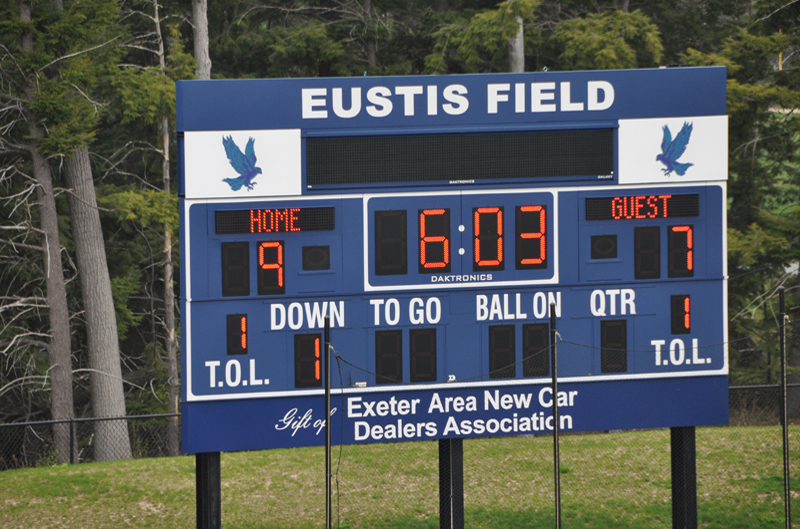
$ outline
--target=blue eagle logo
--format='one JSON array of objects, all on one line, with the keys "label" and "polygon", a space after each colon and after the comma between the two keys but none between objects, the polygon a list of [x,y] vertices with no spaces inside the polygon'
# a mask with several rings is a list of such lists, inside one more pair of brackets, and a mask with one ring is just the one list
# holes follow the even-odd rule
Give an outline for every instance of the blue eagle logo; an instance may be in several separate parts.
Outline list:
[{"label": "blue eagle logo", "polygon": [[669,126],[663,125],[663,137],[661,145],[661,154],[657,155],[656,160],[661,162],[666,167],[662,170],[666,176],[669,176],[673,171],[681,176],[685,175],[688,168],[695,164],[689,163],[680,163],[677,161],[684,153],[689,142],[693,127],[694,126],[686,121],[674,140],[673,141]]},{"label": "blue eagle logo", "polygon": [[223,181],[227,183],[233,191],[237,191],[244,186],[250,191],[256,183],[252,181],[258,174],[262,174],[262,169],[256,166],[256,158],[254,150],[254,138],[249,138],[243,154],[230,135],[223,138],[222,142],[227,156],[232,167],[240,176],[233,178],[224,178]]}]

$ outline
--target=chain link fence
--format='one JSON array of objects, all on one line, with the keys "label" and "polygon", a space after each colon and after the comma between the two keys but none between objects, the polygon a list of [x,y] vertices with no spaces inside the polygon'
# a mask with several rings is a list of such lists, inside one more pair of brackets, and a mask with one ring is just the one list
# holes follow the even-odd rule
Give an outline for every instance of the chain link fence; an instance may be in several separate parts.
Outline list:
[{"label": "chain link fence", "polygon": [[[764,506],[784,504],[782,459],[781,386],[776,384],[728,387],[729,427],[665,428],[638,431],[562,432],[560,443],[561,496],[567,512],[584,498],[603,507],[610,520],[622,521],[626,515],[604,507],[619,501],[618,490],[630,488],[631,495],[643,494],[642,500],[635,500],[658,524],[673,519],[692,527],[692,520],[699,520],[700,525],[713,520],[729,520],[731,528],[740,523],[741,495],[764,498]],[[557,517],[554,504],[553,432],[546,431],[511,438],[463,440],[463,482],[456,486],[448,481],[453,475],[444,458],[452,457],[447,447],[435,442],[418,442],[337,447],[336,492],[337,520],[349,527],[373,524],[383,516],[402,516],[406,505],[396,500],[400,488],[404,498],[413,504],[420,518],[445,520],[447,527],[481,526],[483,517],[520,516],[520,525],[532,514]],[[800,426],[800,384],[788,384],[787,405],[793,445]],[[338,364],[339,376],[345,381],[356,381],[378,376],[345,361]],[[589,346],[561,341],[558,353],[568,367],[569,358],[586,358]],[[518,371],[535,370],[538,361],[545,373],[549,368],[542,350],[514,366]],[[720,457],[734,464],[740,476],[725,475],[719,468]],[[654,351],[628,351],[635,363],[652,358]],[[698,357],[713,356],[716,345],[687,353]],[[463,495],[463,505],[458,509],[441,494]],[[777,521],[776,514],[767,507],[752,516]],[[724,489],[703,485],[728,479],[733,486]],[[684,358],[672,359],[666,350],[659,362],[683,363]],[[631,488],[642,480],[648,485],[647,490]],[[540,526],[550,527],[554,519]]]},{"label": "chain link fence", "polygon": [[[92,462],[97,460],[95,452],[95,439],[97,428],[102,427],[114,437],[115,432],[124,436],[129,440],[131,457],[138,458],[165,457],[172,455],[178,455],[178,451],[170,447],[170,427],[174,435],[180,436],[180,414],[159,414],[155,415],[130,416],[121,418],[86,418],[63,421],[47,421],[0,424],[0,470],[46,466],[66,462],[77,463]],[[58,448],[59,440],[70,447],[60,453]],[[127,445],[122,441],[120,449],[127,453]]]},{"label": "chain link fence", "polygon": [[[782,527],[783,494],[782,439],[780,420],[780,385],[729,387],[730,427],[664,428],[650,430],[562,433],[560,440],[560,493],[565,527],[603,526],[607,527],[644,526],[649,519],[654,527],[670,526],[671,520],[698,521],[698,526],[741,527],[744,519],[752,519],[752,527]],[[463,440],[463,490],[453,489],[451,468],[446,468],[452,455],[439,441],[334,446],[334,527],[383,527],[386,519],[410,527],[429,527],[438,518],[446,520],[446,527],[473,527],[510,526],[555,527],[554,498],[553,437],[551,432],[534,435]],[[797,437],[800,433],[800,417],[790,418],[790,442],[792,449],[792,484],[797,478],[796,463]],[[676,445],[696,451],[685,459],[672,462],[671,450]],[[441,491],[464,495],[460,512],[447,499],[440,496]],[[795,525],[800,521],[800,510],[796,504],[791,517]],[[800,392],[800,384],[791,384],[789,394]],[[619,505],[620,497],[631,498],[630,505]],[[797,490],[792,488],[793,504],[797,499]],[[695,469],[685,462],[695,458]],[[596,518],[580,520],[589,512]]]},{"label": "chain link fence", "polygon": [[[636,481],[641,487],[631,492],[657,527],[678,515],[704,523],[729,521],[731,527],[738,526],[741,507],[741,496],[749,494],[764,498],[762,518],[775,521],[777,509],[768,506],[782,503],[781,418],[781,393],[779,385],[730,386],[729,391],[730,427],[688,429],[615,432],[564,433],[560,441],[560,490],[564,515],[573,522],[583,500],[598,504],[599,519],[608,516],[619,522],[640,520],[641,514],[612,513],[606,506],[618,501],[615,491]],[[466,439],[456,453],[436,441],[334,446],[334,517],[337,527],[373,526],[386,517],[401,520],[409,527],[425,527],[442,516],[456,527],[478,526],[497,517],[519,516],[521,526],[529,519],[554,516],[553,443],[551,432],[498,439]],[[178,453],[170,447],[170,435],[180,434],[180,414],[165,414],[114,418],[0,424],[0,470],[47,466],[67,462],[59,459],[58,438],[69,437],[69,463],[99,461],[96,451],[98,426],[126,431],[132,458],[167,457]],[[685,483],[696,483],[696,488],[677,488],[683,494],[697,496],[697,513],[672,513],[669,506],[692,504],[675,500],[675,475],[671,470],[670,451],[676,440],[672,435],[696,435],[696,475],[683,478]],[[794,403],[800,402],[800,384],[789,384],[787,401],[793,446],[800,431],[800,411]],[[720,458],[735,461],[739,476],[720,475]],[[274,457],[294,461],[307,449],[276,451]],[[264,469],[267,482],[281,482],[280,469]],[[316,519],[320,513],[312,510],[301,515],[303,525]],[[439,496],[443,491],[464,502],[456,508],[449,499]],[[727,479],[734,486],[719,488],[705,484]],[[338,366],[345,378],[354,366]],[[322,486],[321,476],[316,474],[312,481]],[[415,519],[406,519],[411,504]],[[461,472],[454,484],[446,480]],[[551,526],[556,521],[551,518],[541,526]],[[282,495],[277,502],[292,501]]]},{"label": "chain link fence", "polygon": [[[730,425],[737,426],[757,426],[776,425],[780,424],[781,412],[781,393],[780,384],[768,385],[730,386],[729,391],[729,415]],[[787,408],[790,424],[800,424],[800,410],[797,405],[800,400],[800,384],[787,384]]]},{"label": "chain link fence", "polygon": [[[749,493],[764,499],[761,517],[771,521],[770,505],[781,504],[781,463],[780,389],[778,385],[729,387],[730,427],[696,429],[698,518],[702,526],[711,520],[737,527],[737,520],[727,518],[742,510],[741,497]],[[439,496],[443,447],[433,440],[392,444],[334,446],[334,518],[338,527],[380,526],[380,519],[399,519],[409,527],[428,527],[446,505]],[[641,519],[642,514],[607,513],[617,498],[615,489],[637,483],[646,485],[630,492],[655,527],[669,523],[671,502],[670,463],[671,432],[668,428],[648,431],[562,434],[561,440],[561,489],[564,517],[573,526],[580,501],[597,503],[598,520],[611,515],[619,523]],[[520,516],[519,526],[532,517],[542,520],[541,527],[553,525],[553,441],[550,433],[495,439],[468,439],[463,441],[463,510],[466,526],[489,526],[495,517]],[[57,464],[54,432],[65,425],[72,433],[74,463],[95,461],[95,428],[99,419],[0,424],[0,466],[1,470]],[[273,450],[263,457],[275,462],[264,466],[263,478],[280,492],[277,504],[292,503],[292,497],[321,496],[321,490],[308,490],[307,484],[323,485],[319,449]],[[169,421],[179,421],[180,416],[163,414],[104,420],[108,426],[126,422],[133,457],[169,457]],[[312,501],[320,508],[297,513],[284,526],[307,526],[322,515],[322,502]],[[320,460],[313,468],[310,483],[297,477],[297,460],[309,457]],[[721,475],[719,459],[736,460],[737,476]],[[800,417],[790,417],[792,446],[796,446]],[[800,383],[789,386],[789,397],[800,396]],[[735,486],[714,488],[707,484],[723,480]],[[459,512],[451,512],[453,526],[460,526]],[[269,514],[280,527],[280,517],[274,509]],[[413,519],[403,519],[413,505]]]}]

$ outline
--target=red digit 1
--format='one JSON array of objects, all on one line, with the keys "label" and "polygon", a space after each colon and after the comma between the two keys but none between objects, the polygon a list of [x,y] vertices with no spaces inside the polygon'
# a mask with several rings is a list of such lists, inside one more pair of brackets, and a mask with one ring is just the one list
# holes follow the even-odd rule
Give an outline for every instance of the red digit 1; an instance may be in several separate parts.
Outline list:
[{"label": "red digit 1", "polygon": [[536,206],[523,206],[519,209],[523,214],[528,213],[538,213],[539,219],[539,230],[534,232],[523,232],[518,235],[523,239],[538,240],[538,257],[523,257],[518,263],[523,266],[528,265],[538,265],[543,263],[546,258],[546,212],[543,206],[538,205]]},{"label": "red digit 1", "polygon": [[320,343],[320,339],[316,337],[314,343],[315,365],[315,377],[317,381],[321,381],[321,365],[320,360],[321,356]]},{"label": "red digit 1", "polygon": [[[671,323],[670,325],[672,334],[689,334],[691,331],[691,306],[690,295],[679,294],[670,296],[670,315]],[[656,365],[660,365],[657,361]]]},{"label": "red digit 1", "polygon": [[[420,211],[419,218],[420,256],[420,273],[433,268],[438,271],[449,271],[450,265],[449,216],[449,209],[428,209]],[[436,220],[435,227],[430,225]]]},{"label": "red digit 1", "polygon": [[227,355],[240,355],[248,353],[247,326],[247,314],[228,314],[226,317],[226,329]]},{"label": "red digit 1", "polygon": [[241,339],[241,344],[242,350],[247,351],[247,316],[242,316],[240,321]]},{"label": "red digit 1", "polygon": [[691,324],[690,317],[690,297],[686,295],[684,302],[684,326],[687,331],[691,328],[690,322]]}]

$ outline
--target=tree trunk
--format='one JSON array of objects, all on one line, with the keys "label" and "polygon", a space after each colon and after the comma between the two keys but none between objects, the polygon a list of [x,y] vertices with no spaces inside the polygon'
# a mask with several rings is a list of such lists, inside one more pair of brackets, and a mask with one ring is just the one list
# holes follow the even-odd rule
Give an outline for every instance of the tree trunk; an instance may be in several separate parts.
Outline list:
[{"label": "tree trunk", "polygon": [[207,0],[192,0],[193,12],[193,26],[194,56],[196,63],[195,75],[197,79],[210,80],[211,62],[209,54],[209,40],[207,10]]},{"label": "tree trunk", "polygon": [[[178,371],[178,348],[175,315],[175,303],[173,277],[171,226],[165,222],[164,233],[164,244],[163,248],[164,258],[163,270],[164,274],[164,291],[166,348],[168,368],[168,413],[174,414],[179,412],[180,383]],[[168,117],[164,116],[161,121],[162,169],[162,181],[164,193],[167,197],[171,191],[169,151],[170,143]],[[179,455],[179,448],[178,422],[176,417],[170,417],[168,424],[168,450],[171,455]],[[159,43],[158,52],[161,75],[166,75],[165,56],[165,49],[160,26],[158,4],[156,1],[154,20]],[[206,36],[206,54],[207,52],[207,34]]]},{"label": "tree trunk", "polygon": [[[37,182],[37,195],[38,209],[43,240],[43,255],[50,336],[48,347],[51,416],[53,420],[68,420],[74,417],[71,356],[71,340],[65,280],[61,258],[61,247],[59,238],[58,217],[51,170],[47,161],[34,144],[29,149],[32,158],[34,178]],[[57,424],[53,427],[57,463],[64,463],[70,461],[69,424]],[[28,115],[28,124],[31,137],[39,139],[44,137],[33,116]],[[21,39],[21,47],[25,53],[33,53],[33,39],[31,33],[24,33]],[[23,2],[20,6],[20,17],[23,22],[31,22],[31,7]],[[32,86],[27,86],[25,90],[27,101],[34,101],[35,92]]]},{"label": "tree trunk", "polygon": [[370,68],[377,68],[377,46],[375,41],[371,34],[372,20],[372,7],[371,0],[364,0],[364,12],[365,34],[367,49],[367,63]]},{"label": "tree trunk", "polygon": [[[171,233],[167,224],[165,231],[164,251],[165,311],[166,342],[167,348],[169,393],[168,398],[168,413],[175,414],[179,413],[180,381],[178,370],[178,346],[175,316],[175,300],[173,282],[172,254],[171,250],[172,244]],[[170,455],[175,456],[180,454],[179,426],[177,417],[170,417],[168,425],[168,450]]]},{"label": "tree trunk", "polygon": [[[172,259],[172,242],[170,225],[166,222],[164,230],[164,288],[166,345],[168,366],[168,381],[169,387],[168,412],[174,414],[179,412],[180,384],[178,369],[178,346],[175,316],[175,302]],[[168,196],[170,192],[169,150],[169,137],[168,120],[165,116],[162,120],[162,146],[164,154],[162,164],[164,193]],[[172,416],[169,420],[168,435],[168,448],[170,455],[178,456],[180,451],[177,418]]]},{"label": "tree trunk", "polygon": [[[126,415],[116,318],[103,238],[87,148],[80,148],[65,162],[64,173],[70,191],[68,198],[70,216],[87,326],[92,408],[95,417],[122,417]],[[95,423],[95,435],[94,458],[97,462],[131,458],[131,450],[126,420],[116,421],[99,421]]]},{"label": "tree trunk", "polygon": [[517,17],[518,29],[517,33],[509,40],[508,51],[509,49],[509,71],[513,73],[519,73],[524,72],[525,63],[524,40],[523,21],[521,17]]},{"label": "tree trunk", "polygon": [[[50,340],[48,348],[51,413],[53,420],[66,420],[74,418],[71,355],[71,339],[66,291],[66,285],[61,258],[61,246],[59,241],[58,218],[50,168],[46,160],[34,147],[32,151],[34,175],[38,183],[37,190],[38,208],[44,242],[44,253],[43,257],[47,291],[46,296],[49,310]],[[57,462],[61,464],[70,461],[69,423],[54,425],[54,435]]]}]

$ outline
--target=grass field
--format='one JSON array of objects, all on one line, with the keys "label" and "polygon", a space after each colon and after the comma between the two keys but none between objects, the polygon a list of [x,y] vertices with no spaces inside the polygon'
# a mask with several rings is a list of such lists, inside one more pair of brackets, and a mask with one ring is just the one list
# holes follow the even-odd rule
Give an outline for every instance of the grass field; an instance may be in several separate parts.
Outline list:
[{"label": "grass field", "polygon": [[[0,473],[0,528],[56,528],[63,529],[134,527],[195,528],[195,473],[193,456],[14,470]],[[562,519],[564,528],[671,528],[670,438],[669,429],[601,434],[563,436],[561,440]],[[701,528],[778,528],[784,525],[781,431],[778,427],[697,428],[698,511]],[[334,499],[334,520],[339,519],[342,528],[438,528],[438,454],[436,442],[343,446],[337,495]],[[316,448],[222,454],[222,527],[233,529],[314,528],[324,527],[324,452]],[[552,437],[467,440],[464,444],[465,527],[502,529],[553,527]],[[792,493],[793,523],[800,521],[798,493]],[[800,426],[793,426],[790,443],[794,449],[800,436]],[[800,461],[800,449],[790,452],[793,465]],[[334,469],[339,449],[334,446]]]}]

